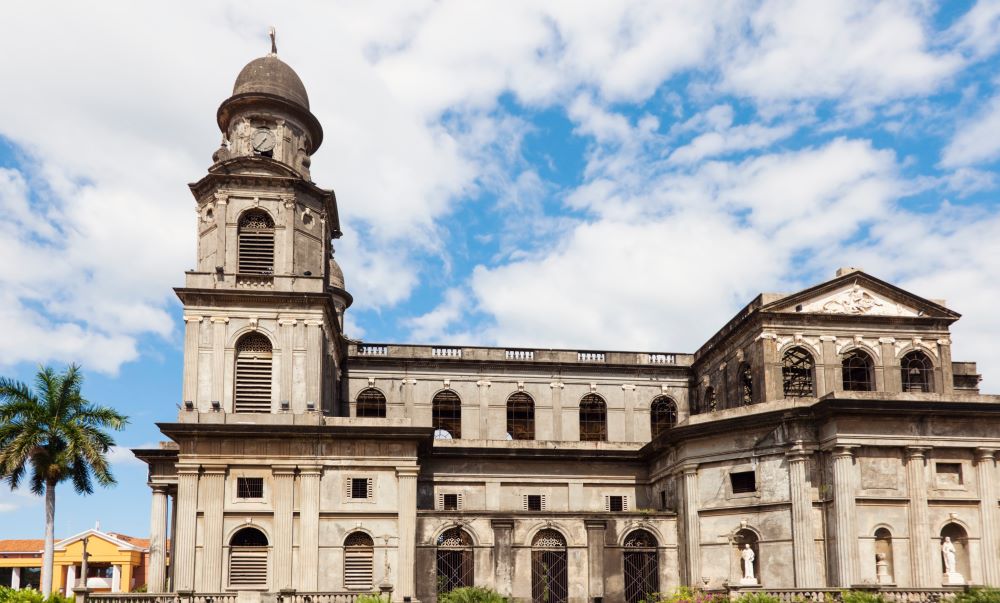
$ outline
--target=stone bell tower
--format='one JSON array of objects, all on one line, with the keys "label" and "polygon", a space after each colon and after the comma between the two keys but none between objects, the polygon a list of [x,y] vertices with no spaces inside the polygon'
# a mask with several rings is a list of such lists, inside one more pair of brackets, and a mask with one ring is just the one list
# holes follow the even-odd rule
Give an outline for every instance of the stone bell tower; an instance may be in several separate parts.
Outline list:
[{"label": "stone bell tower", "polygon": [[175,290],[184,305],[185,335],[182,420],[205,421],[212,413],[240,413],[264,415],[316,413],[335,414],[343,344],[343,313],[353,300],[344,288],[343,276],[332,255],[332,241],[341,235],[335,194],[312,183],[310,173],[311,158],[322,142],[323,130],[310,110],[308,96],[300,77],[277,56],[272,32],[272,52],[247,64],[237,76],[232,95],[219,106],[217,119],[223,138],[206,176],[189,186],[196,200],[198,232],[197,268],[187,273],[184,287]]}]

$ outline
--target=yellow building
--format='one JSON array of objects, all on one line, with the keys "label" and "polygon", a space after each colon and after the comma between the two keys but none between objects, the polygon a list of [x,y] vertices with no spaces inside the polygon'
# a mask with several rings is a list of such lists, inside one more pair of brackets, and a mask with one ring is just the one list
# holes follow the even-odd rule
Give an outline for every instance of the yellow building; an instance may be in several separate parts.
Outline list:
[{"label": "yellow building", "polygon": [[[87,586],[94,592],[131,592],[145,585],[149,544],[147,539],[141,539],[115,533],[107,533],[92,529],[55,543],[54,562],[53,591],[72,596],[72,590],[81,577],[84,540],[87,539],[88,567]],[[39,588],[44,541],[40,539],[24,540],[0,540],[0,586],[10,586],[16,588]]]}]

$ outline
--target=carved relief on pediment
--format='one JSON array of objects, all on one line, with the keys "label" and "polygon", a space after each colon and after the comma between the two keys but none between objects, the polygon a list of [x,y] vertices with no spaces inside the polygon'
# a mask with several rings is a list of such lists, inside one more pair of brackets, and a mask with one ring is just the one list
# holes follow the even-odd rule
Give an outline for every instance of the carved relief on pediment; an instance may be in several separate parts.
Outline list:
[{"label": "carved relief on pediment", "polygon": [[887,316],[919,316],[916,310],[880,295],[855,283],[847,286],[826,296],[812,300],[801,305],[801,312],[835,314]]}]

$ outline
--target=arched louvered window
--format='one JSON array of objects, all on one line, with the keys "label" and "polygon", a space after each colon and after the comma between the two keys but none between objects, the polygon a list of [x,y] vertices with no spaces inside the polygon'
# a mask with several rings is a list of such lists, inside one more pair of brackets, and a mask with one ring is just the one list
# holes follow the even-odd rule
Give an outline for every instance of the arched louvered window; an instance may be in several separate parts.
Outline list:
[{"label": "arched louvered window", "polygon": [[532,542],[532,603],[565,603],[568,599],[568,570],[567,545],[565,537],[557,531],[552,529],[543,529],[537,533]]},{"label": "arched louvered window", "polygon": [[677,424],[677,407],[675,402],[670,398],[666,396],[659,396],[651,402],[650,414],[652,439],[654,438]]},{"label": "arched louvered window", "polygon": [[435,395],[432,402],[433,426],[435,430],[435,438],[444,439],[461,439],[461,399],[453,390],[444,390]]},{"label": "arched louvered window", "polygon": [[363,532],[353,532],[346,537],[344,544],[344,587],[349,590],[369,591],[373,588],[374,543],[371,537]]},{"label": "arched louvered window", "polygon": [[852,350],[845,355],[842,362],[843,390],[848,391],[874,391],[874,374],[872,357],[862,350]]},{"label": "arched louvered window", "polygon": [[656,595],[659,591],[659,574],[657,540],[649,531],[640,529],[631,532],[625,537],[623,555],[623,573],[625,585],[625,599],[627,603],[636,603],[655,600]]},{"label": "arched louvered window", "polygon": [[534,402],[530,395],[523,392],[516,392],[507,399],[507,433],[509,439],[518,440],[533,440],[535,436]]},{"label": "arched louvered window", "polygon": [[272,408],[272,371],[273,355],[270,340],[264,335],[258,332],[252,332],[243,336],[236,345],[234,413],[269,413]]},{"label": "arched louvered window", "polygon": [[815,396],[814,375],[814,361],[812,355],[802,347],[795,347],[785,352],[782,359],[783,392],[786,398],[809,397]]},{"label": "arched louvered window", "polygon": [[919,393],[933,391],[933,365],[927,355],[920,351],[915,350],[906,354],[901,361],[901,368],[902,390],[906,392]]},{"label": "arched louvered window", "polygon": [[236,532],[229,541],[229,584],[231,588],[246,589],[259,589],[267,587],[268,567],[268,541],[266,535],[256,528],[246,527]]},{"label": "arched louvered window", "polygon": [[437,540],[437,577],[438,593],[445,593],[457,588],[473,586],[474,572],[473,541],[469,534],[460,528],[455,527],[445,531]]},{"label": "arched louvered window", "polygon": [[744,406],[754,404],[753,374],[749,363],[744,363],[739,367],[740,387],[740,403]]},{"label": "arched louvered window", "polygon": [[581,399],[579,413],[579,419],[580,441],[607,441],[607,407],[605,401],[599,396],[595,394],[588,394]]},{"label": "arched louvered window", "polygon": [[273,274],[274,268],[274,223],[270,215],[262,210],[249,210],[240,216],[238,231],[238,272],[246,274]]},{"label": "arched louvered window", "polygon": [[356,417],[379,418],[386,418],[386,398],[382,392],[374,388],[369,388],[360,392],[357,397],[356,406]]}]

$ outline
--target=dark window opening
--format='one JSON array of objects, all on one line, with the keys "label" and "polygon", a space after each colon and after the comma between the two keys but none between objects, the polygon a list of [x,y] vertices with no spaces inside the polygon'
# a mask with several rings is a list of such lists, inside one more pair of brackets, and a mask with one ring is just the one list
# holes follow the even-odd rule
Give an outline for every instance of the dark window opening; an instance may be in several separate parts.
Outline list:
[{"label": "dark window opening", "polygon": [[461,439],[461,400],[455,392],[450,390],[444,390],[435,395],[432,401],[433,425],[436,437],[444,438],[445,433],[452,439]]},{"label": "dark window opening", "polygon": [[363,418],[386,418],[386,398],[382,392],[373,388],[368,388],[359,393],[357,397],[356,408],[356,417]]},{"label": "dark window opening", "polygon": [[853,350],[845,355],[842,362],[843,382],[843,389],[846,391],[874,391],[873,361],[867,353],[859,350]]},{"label": "dark window opening", "polygon": [[442,505],[444,510],[459,510],[459,498],[458,494],[443,494],[443,498]]},{"label": "dark window opening", "polygon": [[610,496],[608,502],[608,510],[612,512],[622,512],[624,509],[624,501],[622,496]]},{"label": "dark window opening", "polygon": [[810,397],[815,396],[814,379],[814,361],[812,355],[804,349],[798,347],[788,350],[784,355],[782,361],[782,369],[783,389],[785,398]]},{"label": "dark window opening", "polygon": [[754,403],[753,377],[750,365],[745,362],[740,368],[740,380],[741,386],[740,397],[741,405],[750,405]]},{"label": "dark window opening", "polygon": [[917,393],[928,393],[933,391],[932,383],[933,365],[927,356],[919,351],[911,351],[901,359],[901,368],[902,388],[904,392]]},{"label": "dark window opening", "polygon": [[667,495],[666,491],[660,491],[660,502],[661,510],[667,510]]},{"label": "dark window opening", "polygon": [[517,392],[509,397],[507,403],[507,433],[510,440],[533,440],[535,436],[534,405],[533,399],[527,394],[523,392]]},{"label": "dark window opening", "polygon": [[651,428],[652,438],[654,439],[662,433],[676,425],[677,421],[677,407],[675,402],[667,396],[659,396],[651,403]]},{"label": "dark window opening", "polygon": [[752,493],[757,491],[756,486],[755,471],[747,471],[745,472],[738,472],[730,473],[730,478],[733,494],[743,493]]},{"label": "dark window opening", "polygon": [[237,480],[237,498],[246,499],[256,499],[263,498],[263,478],[251,477],[239,477]]},{"label": "dark window opening", "polygon": [[527,495],[527,510],[532,511],[543,511],[542,497],[541,495]]},{"label": "dark window opening", "polygon": [[580,441],[607,441],[606,404],[602,398],[595,394],[588,394],[581,400],[579,415]]},{"label": "dark window opening", "polygon": [[365,499],[369,498],[370,490],[370,478],[351,478],[351,498],[356,499]]}]

